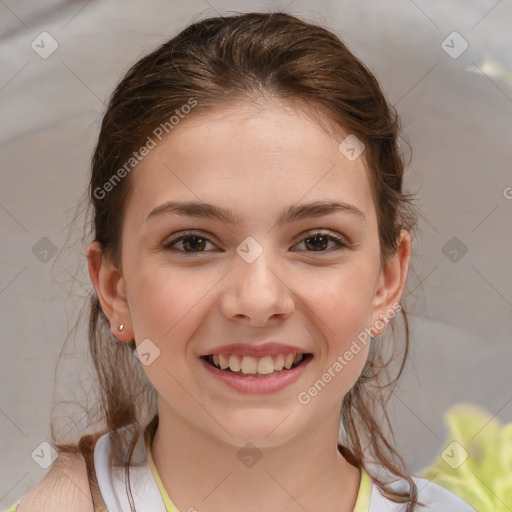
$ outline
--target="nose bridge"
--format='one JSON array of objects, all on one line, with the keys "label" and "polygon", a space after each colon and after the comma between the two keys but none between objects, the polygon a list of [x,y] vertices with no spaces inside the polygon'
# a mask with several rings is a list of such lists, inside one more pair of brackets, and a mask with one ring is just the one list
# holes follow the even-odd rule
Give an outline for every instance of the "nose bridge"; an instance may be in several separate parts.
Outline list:
[{"label": "nose bridge", "polygon": [[290,290],[280,274],[281,265],[279,265],[277,257],[273,251],[262,243],[246,239],[237,249],[237,256],[234,263],[234,268],[231,274],[231,283],[223,304],[225,314],[229,316],[237,316],[242,315],[262,323],[275,314],[288,313],[294,308]]},{"label": "nose bridge", "polygon": [[251,290],[255,287],[260,293],[267,291],[270,293],[276,292],[278,287],[274,280],[278,279],[276,275],[277,260],[268,243],[264,245],[264,242],[258,242],[250,236],[237,249],[237,253],[239,258],[236,264],[236,278],[242,288]]}]

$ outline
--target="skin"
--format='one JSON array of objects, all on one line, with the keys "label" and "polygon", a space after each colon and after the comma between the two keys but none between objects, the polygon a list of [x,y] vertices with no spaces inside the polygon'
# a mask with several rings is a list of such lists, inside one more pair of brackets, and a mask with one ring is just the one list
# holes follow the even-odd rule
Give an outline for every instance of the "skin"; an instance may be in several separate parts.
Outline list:
[{"label": "skin", "polygon": [[[186,117],[133,171],[135,193],[130,198],[123,223],[122,272],[114,268],[95,241],[89,245],[87,254],[91,279],[116,337],[125,342],[135,337],[137,345],[148,338],[161,352],[144,370],[158,393],[159,425],[152,444],[153,459],[167,492],[180,511],[223,512],[274,510],[285,512],[338,510],[353,511],[361,474],[337,450],[340,402],[359,376],[368,355],[368,344],[305,406],[296,399],[327,371],[364,329],[372,326],[401,299],[410,259],[410,235],[404,231],[399,251],[381,267],[376,213],[367,172],[362,156],[351,162],[337,149],[342,138],[331,136],[297,107],[273,104],[259,105],[239,103]],[[229,388],[202,368],[198,354],[218,346],[239,341],[259,343],[270,339],[298,346],[315,356],[298,381],[276,393],[247,395]],[[169,200],[201,201],[232,209],[241,221],[232,226],[219,221],[168,214],[145,222],[150,210]],[[276,226],[277,217],[286,206],[317,200],[346,201],[363,211],[365,220],[344,211]],[[196,236],[208,239],[198,252],[178,241],[174,251],[162,247],[180,231],[188,229],[197,230]],[[319,230],[329,230],[350,240],[351,248],[340,248],[332,241],[315,251],[315,245],[307,242]],[[264,249],[261,255],[249,264],[235,250],[250,235]],[[257,447],[261,459],[248,469],[236,455],[248,441]],[[116,329],[123,322],[126,326],[121,332]]]}]

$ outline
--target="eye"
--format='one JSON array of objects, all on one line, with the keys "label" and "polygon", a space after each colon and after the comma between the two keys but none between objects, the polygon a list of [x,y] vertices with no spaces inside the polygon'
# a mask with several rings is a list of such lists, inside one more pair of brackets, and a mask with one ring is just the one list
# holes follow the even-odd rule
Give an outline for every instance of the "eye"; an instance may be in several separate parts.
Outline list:
[{"label": "eye", "polygon": [[340,236],[331,232],[318,231],[310,234],[305,238],[304,238],[302,243],[307,247],[313,248],[313,250],[308,252],[314,252],[329,253],[333,251],[326,251],[324,250],[329,241],[334,242],[337,247],[333,250],[340,250],[344,248],[349,248],[351,245]]},{"label": "eye", "polygon": [[[203,252],[209,252],[204,250],[207,243],[214,245],[209,239],[194,231],[188,231],[171,240],[163,246],[164,249],[176,252],[182,252],[188,254],[197,254]],[[306,248],[312,248],[312,250],[306,250],[306,252],[318,252],[323,253],[332,251],[325,251],[329,242],[334,242],[336,247],[332,250],[338,250],[351,247],[345,239],[338,235],[331,232],[318,231],[312,233],[305,237],[301,243],[304,243]],[[182,249],[174,248],[176,246]]]},{"label": "eye", "polygon": [[[205,237],[196,232],[190,231],[184,233],[178,237],[174,238],[162,247],[166,250],[188,253],[187,254],[201,253],[206,243],[212,243]],[[177,249],[173,247],[177,244],[185,249],[185,250]],[[193,250],[189,251],[185,248],[190,248]]]}]

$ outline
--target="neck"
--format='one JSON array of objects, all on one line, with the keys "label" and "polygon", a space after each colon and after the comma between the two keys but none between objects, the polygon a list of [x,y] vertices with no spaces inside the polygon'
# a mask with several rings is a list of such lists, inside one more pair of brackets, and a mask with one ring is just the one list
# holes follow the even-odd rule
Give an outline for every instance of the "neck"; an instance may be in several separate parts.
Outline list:
[{"label": "neck", "polygon": [[329,510],[352,511],[356,502],[360,479],[360,471],[346,461],[338,449],[338,418],[335,413],[326,421],[322,420],[313,431],[274,447],[248,451],[224,442],[210,433],[188,423],[170,407],[159,399],[159,415],[158,426],[151,445],[154,462],[163,484],[172,501],[180,511],[200,512],[260,512],[264,510],[275,510],[281,512],[296,512],[302,510],[312,512]]}]

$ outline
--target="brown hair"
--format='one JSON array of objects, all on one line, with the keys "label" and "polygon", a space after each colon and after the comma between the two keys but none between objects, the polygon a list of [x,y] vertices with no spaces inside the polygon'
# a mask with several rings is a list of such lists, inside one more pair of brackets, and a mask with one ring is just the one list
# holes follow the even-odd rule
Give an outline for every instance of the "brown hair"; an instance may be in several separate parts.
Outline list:
[{"label": "brown hair", "polygon": [[[412,205],[413,195],[403,193],[404,160],[399,142],[400,120],[393,107],[388,104],[375,77],[335,34],[319,26],[281,12],[240,14],[199,20],[136,62],[117,86],[109,101],[93,157],[88,195],[93,209],[92,223],[93,238],[121,272],[121,230],[126,204],[133,190],[133,172],[127,165],[134,153],[156,135],[158,126],[166,126],[166,133],[172,129],[171,116],[190,111],[190,115],[239,100],[275,100],[292,103],[341,137],[354,133],[366,146],[363,156],[369,173],[377,216],[382,264],[397,251],[401,230],[414,231],[417,216]],[[344,453],[351,463],[366,470],[381,492],[394,501],[407,504],[406,512],[412,511],[417,501],[417,489],[412,478],[405,473],[404,462],[390,441],[384,427],[391,429],[385,406],[403,369],[409,348],[409,331],[406,311],[402,304],[401,311],[405,327],[405,342],[394,379],[389,374],[390,363],[397,360],[395,339],[389,346],[391,355],[386,359],[384,339],[372,341],[368,360],[357,382],[343,399],[341,413]],[[102,432],[113,431],[131,424],[135,435],[127,453],[123,451],[120,439],[114,436],[114,452],[119,463],[125,466],[127,475],[135,440],[146,425],[143,414],[155,415],[155,391],[134,354],[135,340],[125,343],[115,341],[95,291],[90,294],[89,346],[99,392],[98,410],[104,424]],[[388,487],[388,483],[371,469],[369,457],[392,476],[407,479],[410,492],[400,493]],[[55,442],[52,419],[53,444],[59,454],[76,453],[76,445]],[[396,339],[394,320],[390,320],[391,330]]]}]

